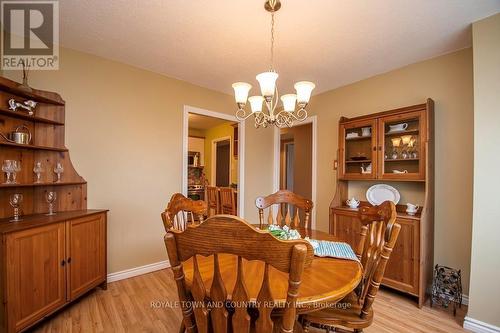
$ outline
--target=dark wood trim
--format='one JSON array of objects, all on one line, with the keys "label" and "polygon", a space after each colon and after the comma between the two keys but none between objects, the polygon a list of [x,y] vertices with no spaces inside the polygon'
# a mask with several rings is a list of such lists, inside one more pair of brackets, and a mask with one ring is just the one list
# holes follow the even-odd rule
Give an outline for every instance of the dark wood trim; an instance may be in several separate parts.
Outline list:
[{"label": "dark wood trim", "polygon": [[359,116],[351,118],[343,117],[340,118],[339,123],[343,123],[342,124],[365,119],[378,118],[383,117],[388,115],[392,115],[400,113],[404,113],[412,111],[426,110],[426,108],[428,104],[426,103],[422,103],[424,104],[419,104],[411,106],[399,108],[394,109],[371,114],[367,115]]},{"label": "dark wood trim", "polygon": [[58,93],[34,89],[31,93],[29,93],[23,90],[19,89],[19,83],[8,79],[4,77],[0,77],[0,89],[8,92],[12,94],[26,98],[32,99],[36,101],[46,103],[58,105],[65,105],[65,102]]},{"label": "dark wood trim", "polygon": [[79,210],[75,211],[59,212],[54,215],[50,216],[43,214],[37,214],[22,216],[22,221],[16,222],[17,223],[10,222],[11,218],[4,218],[0,219],[0,234],[15,232],[31,228],[49,224],[56,223],[64,221],[88,216],[108,212],[108,210]]}]

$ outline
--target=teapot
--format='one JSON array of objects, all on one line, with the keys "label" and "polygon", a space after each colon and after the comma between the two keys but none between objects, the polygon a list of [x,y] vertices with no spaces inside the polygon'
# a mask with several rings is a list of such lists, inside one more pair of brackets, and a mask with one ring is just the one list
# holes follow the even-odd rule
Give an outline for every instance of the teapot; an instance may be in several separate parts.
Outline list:
[{"label": "teapot", "polygon": [[8,137],[1,133],[0,134],[3,138],[9,142],[20,144],[26,144],[26,145],[30,144],[32,137],[31,133],[29,129],[26,125],[22,125],[17,127],[14,131],[9,134]]},{"label": "teapot", "polygon": [[352,198],[347,200],[346,203],[350,208],[357,208],[359,206],[360,202],[360,201],[354,198],[354,197]]},{"label": "teapot", "polygon": [[361,167],[361,173],[364,174],[371,174],[372,170],[372,164],[370,163],[366,168],[362,166]]},{"label": "teapot", "polygon": [[406,203],[407,207],[406,211],[408,214],[409,215],[415,215],[415,214],[418,210],[420,208],[419,205],[412,204],[410,203]]}]

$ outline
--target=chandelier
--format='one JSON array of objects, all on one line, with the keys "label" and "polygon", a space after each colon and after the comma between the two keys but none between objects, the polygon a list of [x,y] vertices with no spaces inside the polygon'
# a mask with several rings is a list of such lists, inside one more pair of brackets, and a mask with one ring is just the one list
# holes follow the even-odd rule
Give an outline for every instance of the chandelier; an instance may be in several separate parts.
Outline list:
[{"label": "chandelier", "polygon": [[[249,83],[243,82],[237,82],[232,85],[234,90],[235,98],[238,108],[236,112],[236,116],[238,120],[243,121],[253,115],[256,128],[263,127],[273,124],[280,128],[287,127],[291,127],[295,121],[304,121],[307,117],[307,113],[306,108],[309,102],[312,90],[315,88],[315,84],[308,81],[301,81],[294,84],[296,94],[286,94],[281,96],[282,105],[279,106],[279,96],[276,81],[279,75],[273,70],[274,52],[274,13],[281,9],[281,4],[279,0],[268,0],[265,4],[265,9],[271,13],[271,36],[270,59],[270,71],[258,74],[256,77],[260,87],[261,95],[248,97],[249,92],[252,87]],[[251,112],[247,112],[244,108],[249,100]],[[263,103],[266,106],[267,112],[263,111]]]}]

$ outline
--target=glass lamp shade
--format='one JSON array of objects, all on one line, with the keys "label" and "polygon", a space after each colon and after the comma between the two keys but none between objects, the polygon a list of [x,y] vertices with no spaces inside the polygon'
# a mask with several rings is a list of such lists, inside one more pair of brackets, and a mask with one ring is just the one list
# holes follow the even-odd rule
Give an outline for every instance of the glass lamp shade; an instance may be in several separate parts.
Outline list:
[{"label": "glass lamp shade", "polygon": [[262,96],[252,96],[248,98],[248,100],[250,103],[251,109],[253,113],[258,112],[262,112],[262,107],[264,99]]},{"label": "glass lamp shade", "polygon": [[234,90],[236,103],[241,104],[246,104],[248,94],[252,86],[250,84],[243,82],[237,82],[233,84],[232,85],[232,86]]},{"label": "glass lamp shade", "polygon": [[295,84],[294,87],[296,89],[297,97],[297,103],[300,104],[306,104],[309,102],[311,95],[312,90],[315,88],[315,84],[311,82],[307,81],[300,81]]},{"label": "glass lamp shade", "polygon": [[297,97],[297,95],[293,94],[288,94],[281,96],[281,98],[285,112],[294,112],[295,110],[295,105]]},{"label": "glass lamp shade", "polygon": [[274,95],[276,85],[276,81],[279,75],[275,72],[265,72],[257,75],[256,78],[259,83],[261,91],[261,94],[265,97],[275,96]]}]

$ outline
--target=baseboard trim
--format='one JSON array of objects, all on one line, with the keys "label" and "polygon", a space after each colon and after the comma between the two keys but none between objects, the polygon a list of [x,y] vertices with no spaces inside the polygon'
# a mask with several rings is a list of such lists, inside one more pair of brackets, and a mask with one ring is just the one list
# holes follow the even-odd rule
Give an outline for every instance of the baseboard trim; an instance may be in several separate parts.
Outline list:
[{"label": "baseboard trim", "polygon": [[476,333],[500,333],[500,327],[495,326],[478,320],[474,319],[470,317],[466,316],[464,320],[463,327],[466,329]]},{"label": "baseboard trim", "polygon": [[463,305],[467,305],[467,307],[469,303],[469,299],[468,295],[462,294],[462,303]]},{"label": "baseboard trim", "polygon": [[163,269],[170,267],[168,260],[159,262],[145,265],[113,273],[107,274],[107,282],[109,283],[129,278],[145,274]]}]

